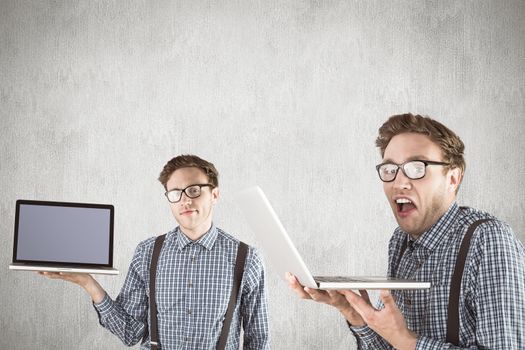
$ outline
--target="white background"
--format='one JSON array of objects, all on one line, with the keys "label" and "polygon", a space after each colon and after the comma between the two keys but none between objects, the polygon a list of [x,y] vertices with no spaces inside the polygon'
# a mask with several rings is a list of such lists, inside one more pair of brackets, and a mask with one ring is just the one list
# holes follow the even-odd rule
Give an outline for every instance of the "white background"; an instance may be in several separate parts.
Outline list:
[{"label": "white background", "polygon": [[[524,196],[525,58],[525,6],[523,1],[300,1],[0,1],[0,185],[0,349],[121,349],[121,341],[99,326],[88,296],[77,286],[45,279],[32,273],[7,271],[11,257],[15,202],[18,198],[115,204],[115,260],[121,276],[98,278],[111,295],[116,298],[137,243],[148,237],[164,233],[175,225],[157,178],[167,159],[182,153],[194,153],[214,162],[219,170],[222,196],[216,212],[216,224],[248,243],[258,245],[231,196],[242,187],[259,183],[266,193],[314,274],[381,274],[386,272],[387,242],[396,225],[374,169],[380,158],[374,142],[379,126],[392,114],[408,112],[430,115],[456,131],[466,144],[467,170],[458,203],[486,210],[508,222],[525,242]],[[297,299],[268,266],[269,295],[273,349],[355,349],[354,341],[336,310]]]}]

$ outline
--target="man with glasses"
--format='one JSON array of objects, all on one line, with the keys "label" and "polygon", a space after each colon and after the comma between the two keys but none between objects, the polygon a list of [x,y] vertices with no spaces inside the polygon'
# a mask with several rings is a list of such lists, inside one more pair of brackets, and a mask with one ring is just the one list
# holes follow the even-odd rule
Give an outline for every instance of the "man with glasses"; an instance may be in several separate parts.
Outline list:
[{"label": "man with glasses", "polygon": [[391,238],[388,251],[388,275],[397,278],[408,278],[431,282],[431,290],[381,291],[378,306],[373,307],[366,291],[323,291],[302,287],[293,275],[287,276],[291,289],[300,297],[331,305],[338,309],[346,319],[360,349],[512,349],[525,349],[525,249],[507,224],[484,212],[471,208],[458,206],[455,198],[465,170],[463,142],[454,132],[435,120],[417,115],[406,114],[393,116],[380,128],[376,144],[380,149],[383,160],[376,168],[387,198],[398,224]]},{"label": "man with glasses", "polygon": [[158,256],[155,290],[159,345],[151,340],[149,329],[152,321],[150,309],[150,265],[157,237],[149,238],[138,245],[119,296],[114,301],[90,274],[50,273],[46,272],[40,273],[51,278],[67,280],[83,287],[91,297],[101,325],[119,337],[126,345],[131,346],[142,340],[141,349],[159,348],[166,349],[213,349],[217,348],[236,349],[240,347],[240,330],[242,322],[244,334],[243,349],[269,349],[269,330],[264,266],[257,252],[249,246],[247,253],[237,299],[232,299],[233,314],[230,326],[223,343],[220,336],[229,302],[234,280],[237,253],[240,241],[214,225],[212,221],[214,207],[219,198],[218,172],[213,164],[194,155],[180,155],[168,161],[158,178],[166,190],[165,194],[178,226],[166,234]]}]

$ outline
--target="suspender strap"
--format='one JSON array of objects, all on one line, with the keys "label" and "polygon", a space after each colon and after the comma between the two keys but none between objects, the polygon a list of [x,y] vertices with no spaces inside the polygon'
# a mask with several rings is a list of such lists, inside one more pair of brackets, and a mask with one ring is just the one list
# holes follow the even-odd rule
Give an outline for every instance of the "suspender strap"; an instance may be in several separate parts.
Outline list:
[{"label": "suspender strap", "polygon": [[221,333],[219,339],[217,347],[218,350],[222,350],[225,349],[233,314],[235,307],[239,290],[241,283],[243,275],[245,262],[248,250],[248,246],[244,243],[240,241],[237,253],[235,269],[234,276],[234,282],[232,288],[229,302],[226,314]]},{"label": "suspender strap", "polygon": [[149,297],[150,319],[150,342],[152,350],[157,350],[159,343],[158,335],[157,314],[156,296],[155,292],[157,264],[160,253],[166,234],[156,237],[153,251],[152,258],[150,266],[150,271],[149,288],[150,292]]},{"label": "suspender strap", "polygon": [[482,219],[471,224],[463,238],[457,258],[454,272],[452,277],[450,289],[448,309],[447,329],[446,342],[459,346],[459,329],[460,325],[459,318],[459,304],[461,284],[465,262],[469,249],[472,236],[478,226],[483,223],[492,220],[490,219]]},{"label": "suspender strap", "polygon": [[[238,292],[240,287],[243,275],[245,262],[248,250],[248,246],[244,243],[240,241],[237,253],[234,275],[234,281],[226,314],[217,349],[222,350],[225,348],[231,322],[237,299]],[[156,238],[153,250],[152,258],[150,266],[150,276],[149,285],[150,295],[149,299],[150,315],[150,338],[151,350],[157,350],[159,345],[157,317],[157,309],[155,293],[156,276],[157,264],[161,249],[166,235],[161,235]]]}]

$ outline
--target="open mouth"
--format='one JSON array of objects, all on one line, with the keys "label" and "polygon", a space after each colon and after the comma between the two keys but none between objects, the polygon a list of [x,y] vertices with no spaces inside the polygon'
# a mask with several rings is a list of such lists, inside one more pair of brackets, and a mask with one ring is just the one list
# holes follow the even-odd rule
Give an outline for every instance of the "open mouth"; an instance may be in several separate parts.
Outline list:
[{"label": "open mouth", "polygon": [[413,202],[406,198],[399,198],[395,200],[395,202],[397,206],[398,213],[407,213],[414,209],[416,209],[416,207],[413,203]]}]

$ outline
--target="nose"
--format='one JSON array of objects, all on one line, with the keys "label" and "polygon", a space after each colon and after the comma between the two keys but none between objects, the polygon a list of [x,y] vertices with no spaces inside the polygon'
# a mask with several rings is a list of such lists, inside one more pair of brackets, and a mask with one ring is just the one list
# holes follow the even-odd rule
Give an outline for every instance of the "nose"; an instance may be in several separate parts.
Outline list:
[{"label": "nose", "polygon": [[404,173],[400,167],[393,182],[393,184],[395,189],[411,189],[412,184],[411,183],[411,179],[408,178]]},{"label": "nose", "polygon": [[185,192],[184,191],[181,195],[181,199],[180,202],[182,205],[191,204],[192,200],[191,198],[187,196]]}]

